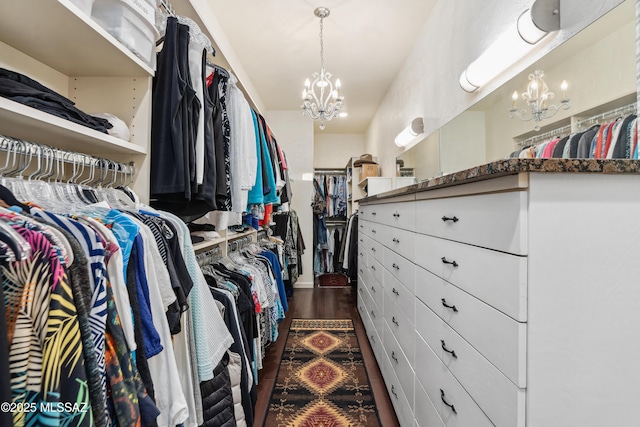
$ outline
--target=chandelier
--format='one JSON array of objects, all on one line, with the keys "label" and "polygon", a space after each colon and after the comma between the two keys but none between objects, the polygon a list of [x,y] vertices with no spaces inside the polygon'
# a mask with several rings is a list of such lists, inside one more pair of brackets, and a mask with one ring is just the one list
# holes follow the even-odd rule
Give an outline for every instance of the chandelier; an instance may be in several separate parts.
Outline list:
[{"label": "chandelier", "polygon": [[509,118],[517,117],[524,121],[529,121],[533,120],[536,122],[535,131],[541,130],[537,123],[545,119],[553,117],[561,108],[565,110],[570,109],[569,100],[566,96],[568,86],[566,80],[561,83],[562,99],[559,105],[548,103],[556,97],[553,92],[549,91],[548,87],[543,78],[545,73],[541,70],[536,70],[528,76],[529,82],[527,86],[527,91],[520,95],[523,100],[528,104],[529,108],[518,109],[517,104],[519,96],[517,91],[514,91],[512,98],[512,106],[509,112]]},{"label": "chandelier", "polygon": [[325,70],[324,65],[323,28],[323,21],[330,13],[330,9],[323,7],[319,7],[314,10],[314,15],[320,19],[320,72],[312,75],[313,81],[306,79],[302,96],[303,102],[302,106],[303,114],[308,116],[313,120],[320,120],[319,128],[322,130],[325,128],[324,121],[329,121],[337,115],[343,104],[344,97],[340,95],[341,82],[337,78],[334,85],[332,81],[333,75]]}]

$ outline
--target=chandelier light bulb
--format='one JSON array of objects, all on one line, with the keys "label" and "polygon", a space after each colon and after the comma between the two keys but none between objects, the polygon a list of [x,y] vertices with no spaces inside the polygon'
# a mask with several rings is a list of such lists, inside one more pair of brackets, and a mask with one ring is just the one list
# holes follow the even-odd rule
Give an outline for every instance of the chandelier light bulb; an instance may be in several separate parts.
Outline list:
[{"label": "chandelier light bulb", "polygon": [[566,80],[563,80],[561,84],[562,98],[564,100],[566,99],[566,95],[568,87],[568,84]]}]

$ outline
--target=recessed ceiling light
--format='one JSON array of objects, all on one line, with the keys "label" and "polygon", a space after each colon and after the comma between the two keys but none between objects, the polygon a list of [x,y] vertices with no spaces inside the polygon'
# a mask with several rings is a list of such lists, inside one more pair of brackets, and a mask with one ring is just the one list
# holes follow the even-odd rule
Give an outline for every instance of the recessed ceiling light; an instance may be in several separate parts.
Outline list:
[{"label": "recessed ceiling light", "polygon": [[341,118],[344,118],[348,116],[348,113],[343,111],[344,112],[340,112],[338,116]]}]

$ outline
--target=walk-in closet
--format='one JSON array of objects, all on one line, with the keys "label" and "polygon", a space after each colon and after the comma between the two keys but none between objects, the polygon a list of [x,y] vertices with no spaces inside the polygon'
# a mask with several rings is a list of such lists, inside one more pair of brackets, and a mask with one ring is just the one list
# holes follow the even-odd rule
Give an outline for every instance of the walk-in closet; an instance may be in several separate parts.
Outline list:
[{"label": "walk-in closet", "polygon": [[640,0],[510,0],[453,2],[444,0],[259,1],[187,0],[0,0],[0,427],[275,427],[279,426],[426,427],[571,427],[636,426],[640,417],[640,322],[640,261],[640,151],[638,117],[640,78]]}]

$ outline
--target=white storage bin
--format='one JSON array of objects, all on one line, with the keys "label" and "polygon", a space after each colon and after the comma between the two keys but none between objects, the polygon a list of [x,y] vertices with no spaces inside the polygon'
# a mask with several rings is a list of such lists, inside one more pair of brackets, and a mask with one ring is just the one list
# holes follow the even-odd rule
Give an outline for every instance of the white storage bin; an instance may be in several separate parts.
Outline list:
[{"label": "white storage bin", "polygon": [[92,7],[94,2],[94,0],[70,0],[70,2],[76,6],[86,14],[90,16],[92,11]]},{"label": "white storage bin", "polygon": [[156,5],[154,1],[140,0],[94,0],[91,16],[95,21],[155,70],[155,44],[158,34],[154,25]]}]

